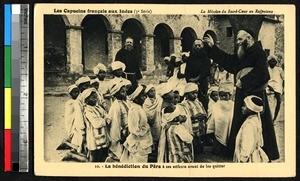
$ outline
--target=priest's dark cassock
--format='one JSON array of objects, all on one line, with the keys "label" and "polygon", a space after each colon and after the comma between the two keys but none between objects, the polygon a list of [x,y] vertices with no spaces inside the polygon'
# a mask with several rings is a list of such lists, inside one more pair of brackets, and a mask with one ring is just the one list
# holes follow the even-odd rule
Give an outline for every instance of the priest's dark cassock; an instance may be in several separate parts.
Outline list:
[{"label": "priest's dark cassock", "polygon": [[273,123],[271,117],[270,109],[265,89],[263,88],[270,78],[268,70],[267,60],[266,55],[261,46],[260,42],[255,42],[252,46],[245,50],[244,56],[240,59],[235,55],[230,55],[226,53],[220,49],[214,44],[209,53],[209,57],[215,62],[221,65],[224,69],[230,73],[234,74],[235,76],[242,70],[246,68],[252,68],[251,71],[240,79],[242,86],[241,88],[236,87],[235,101],[234,108],[234,112],[230,136],[227,144],[228,146],[229,154],[232,156],[234,152],[235,146],[236,137],[239,130],[246,118],[242,113],[242,107],[244,104],[244,98],[249,95],[255,95],[263,99],[264,105],[264,110],[261,115],[263,134],[264,145],[263,148],[270,160],[274,160],[279,158],[279,154],[276,139]]},{"label": "priest's dark cassock", "polygon": [[[142,78],[142,75],[140,69],[140,64],[139,57],[140,57],[137,51],[133,49],[132,51],[126,50],[124,47],[118,51],[115,58],[115,61],[119,61],[123,62],[126,66],[125,71],[128,75],[129,76],[128,79],[133,82]],[[131,75],[132,73],[134,76],[135,77],[130,77]]]}]

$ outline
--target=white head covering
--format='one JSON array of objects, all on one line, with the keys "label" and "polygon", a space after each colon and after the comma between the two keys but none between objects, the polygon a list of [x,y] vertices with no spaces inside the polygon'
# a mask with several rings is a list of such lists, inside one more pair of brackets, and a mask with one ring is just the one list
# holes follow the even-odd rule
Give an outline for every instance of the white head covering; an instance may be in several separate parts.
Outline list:
[{"label": "white head covering", "polygon": [[123,80],[122,78],[120,82],[126,86],[132,85],[131,81],[130,81],[127,79],[123,78]]},{"label": "white head covering", "polygon": [[99,71],[102,70],[106,72],[107,72],[107,69],[105,65],[101,63],[100,63],[96,65],[93,70],[94,74],[99,74]]},{"label": "white head covering", "polygon": [[132,101],[142,92],[143,88],[143,86],[142,85],[138,85],[138,86],[132,94],[128,95],[128,99]]},{"label": "white head covering", "polygon": [[166,56],[166,58],[165,56],[163,60],[166,61],[170,61],[170,57]]},{"label": "white head covering", "polygon": [[100,83],[96,80],[98,79],[91,79],[90,81],[90,85],[91,85],[96,82]]},{"label": "white head covering", "polygon": [[260,99],[258,100],[262,102],[262,99],[259,97],[252,95],[251,96],[247,96],[244,100],[245,104],[247,108],[254,112],[259,113],[263,111],[263,106],[260,106],[256,104],[252,101],[253,98]]},{"label": "white head covering", "polygon": [[75,86],[79,86],[80,84],[90,82],[90,78],[86,76],[85,77],[81,77],[77,80],[75,84],[77,85]]},{"label": "white head covering", "polygon": [[68,93],[71,93],[72,90],[76,88],[78,88],[74,83],[72,86],[71,84],[68,88]]},{"label": "white head covering", "polygon": [[208,94],[211,94],[211,92],[214,92],[212,91],[217,92],[219,91],[219,87],[214,85],[210,87],[208,91]]},{"label": "white head covering", "polygon": [[127,66],[123,63],[119,61],[115,61],[111,63],[111,67],[113,71],[121,68],[123,72],[124,70],[125,72],[126,67]]},{"label": "white head covering", "polygon": [[186,84],[185,89],[185,93],[193,92],[194,91],[198,91],[198,85],[194,83],[190,82]]},{"label": "white head covering", "polygon": [[85,90],[81,93],[81,97],[85,103],[86,98],[90,96],[93,92],[96,92],[96,89],[94,88],[89,88]]},{"label": "white head covering", "polygon": [[171,92],[172,90],[173,92],[173,88],[174,86],[170,83],[162,83],[159,87],[161,88],[158,90],[158,94],[161,96],[165,95],[166,94]]},{"label": "white head covering", "polygon": [[122,87],[126,85],[124,82],[117,82],[113,85],[112,86],[110,90],[110,95],[112,95],[112,96],[116,94]]},{"label": "white head covering", "polygon": [[185,92],[185,86],[181,84],[178,84],[178,85],[174,87],[173,91],[176,92],[174,91],[178,91],[180,96],[183,96]]},{"label": "white head covering", "polygon": [[175,119],[173,118],[179,117],[177,116],[181,115],[180,109],[176,106],[175,110],[173,112],[169,113],[165,113],[165,107],[163,110],[163,117],[166,122],[166,123],[171,121]]},{"label": "white head covering", "polygon": [[146,93],[151,89],[156,87],[152,84],[151,84],[147,85],[147,86],[145,90],[145,94]]},{"label": "white head covering", "polygon": [[219,86],[219,92],[222,92],[220,91],[232,94],[233,90],[233,85],[230,83],[221,83]]}]

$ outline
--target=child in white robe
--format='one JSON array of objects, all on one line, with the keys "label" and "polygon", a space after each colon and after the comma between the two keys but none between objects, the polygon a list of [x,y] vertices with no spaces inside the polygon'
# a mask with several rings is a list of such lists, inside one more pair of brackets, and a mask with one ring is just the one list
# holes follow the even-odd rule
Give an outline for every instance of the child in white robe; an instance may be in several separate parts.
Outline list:
[{"label": "child in white robe", "polygon": [[82,93],[82,97],[84,100],[84,113],[86,129],[86,146],[88,150],[88,153],[87,158],[88,158],[90,162],[104,162],[108,154],[108,148],[110,139],[109,138],[108,130],[107,125],[110,121],[110,120],[107,113],[102,107],[97,104],[98,102],[98,95],[96,89],[92,88],[89,88]]},{"label": "child in white robe", "polygon": [[242,113],[247,116],[247,118],[241,127],[237,135],[236,140],[234,156],[233,161],[236,162],[250,163],[263,162],[268,162],[268,157],[262,148],[264,143],[263,144],[262,126],[260,114],[264,109],[262,99],[256,96],[250,95],[252,96],[247,96],[244,100],[244,105],[242,108]]},{"label": "child in white robe", "polygon": [[231,91],[232,93],[231,84],[226,83],[222,83],[224,84],[220,84],[219,91],[219,100],[211,107],[210,114],[207,124],[207,134],[214,134],[213,151],[211,151],[215,154],[219,154],[224,153],[224,155],[226,151],[227,141],[229,137],[230,133],[233,115],[234,107],[234,102],[230,99]]},{"label": "child in white robe", "polygon": [[152,138],[150,127],[148,123],[147,116],[145,112],[142,107],[146,98],[146,93],[145,95],[143,86],[139,85],[137,87],[133,87],[128,91],[129,95],[128,94],[128,99],[132,101],[131,105],[128,112],[128,126],[129,134],[124,143],[124,150],[120,160],[120,162],[139,163],[147,163],[148,159],[148,155],[152,152],[153,139]]},{"label": "child in white robe", "polygon": [[183,115],[178,107],[170,106],[163,109],[163,116],[164,122],[162,126],[161,138],[159,143],[158,162],[175,163],[189,163],[193,162],[193,158],[192,145],[193,137],[183,124],[186,120],[186,117]]}]

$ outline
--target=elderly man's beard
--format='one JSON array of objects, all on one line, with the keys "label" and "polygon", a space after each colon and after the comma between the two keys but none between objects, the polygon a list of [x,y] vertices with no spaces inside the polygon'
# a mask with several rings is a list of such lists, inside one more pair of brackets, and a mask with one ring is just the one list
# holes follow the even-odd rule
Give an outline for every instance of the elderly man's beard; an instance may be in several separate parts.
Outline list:
[{"label": "elderly man's beard", "polygon": [[125,49],[129,51],[133,50],[133,46],[129,45],[127,45],[126,44]]},{"label": "elderly man's beard", "polygon": [[194,46],[193,50],[195,54],[201,55],[205,55],[205,52],[203,48],[195,47]]},{"label": "elderly man's beard", "polygon": [[248,44],[247,40],[244,40],[239,46],[238,44],[237,55],[239,59],[242,59],[244,57],[246,49],[247,49]]}]

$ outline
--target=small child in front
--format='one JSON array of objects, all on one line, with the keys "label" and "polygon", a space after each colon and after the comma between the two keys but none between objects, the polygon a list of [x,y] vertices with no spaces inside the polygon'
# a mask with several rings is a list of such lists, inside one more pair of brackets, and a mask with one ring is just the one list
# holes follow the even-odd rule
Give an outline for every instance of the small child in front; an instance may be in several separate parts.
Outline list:
[{"label": "small child in front", "polygon": [[256,96],[252,95],[248,96],[244,99],[244,105],[242,108],[242,113],[247,116],[246,120],[241,127],[237,135],[234,156],[233,161],[236,162],[248,163],[263,162],[268,162],[268,158],[266,154],[262,149],[264,142],[263,144],[262,126],[261,121],[260,114],[263,110],[263,104],[262,99]]},{"label": "small child in front", "polygon": [[88,154],[87,156],[90,162],[104,162],[108,154],[108,150],[109,142],[110,141],[107,126],[107,122],[110,122],[110,120],[107,113],[101,106],[97,105],[98,99],[97,91],[93,88],[88,88],[90,89],[85,90],[82,94],[84,101],[84,113],[86,128],[86,146],[88,150]]}]

